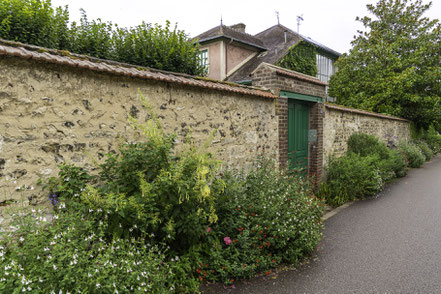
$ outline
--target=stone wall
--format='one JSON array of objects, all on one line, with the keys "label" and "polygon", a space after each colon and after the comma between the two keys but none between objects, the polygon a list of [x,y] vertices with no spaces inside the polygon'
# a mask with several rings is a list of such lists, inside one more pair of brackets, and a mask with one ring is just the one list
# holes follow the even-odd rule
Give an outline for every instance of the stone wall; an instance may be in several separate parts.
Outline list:
[{"label": "stone wall", "polygon": [[353,133],[360,132],[375,135],[385,142],[392,141],[397,142],[402,140],[406,141],[410,139],[410,122],[400,118],[347,108],[335,105],[327,104],[325,108],[325,115],[323,123],[324,133],[324,165],[330,156],[343,156],[347,150],[347,142],[349,138]]},{"label": "stone wall", "polygon": [[120,142],[138,140],[136,133],[128,124],[127,119],[129,114],[144,122],[148,115],[138,98],[138,88],[152,106],[166,131],[178,133],[178,143],[184,139],[190,129],[197,145],[205,142],[214,131],[210,149],[227,166],[245,167],[256,158],[256,150],[265,149],[277,155],[278,141],[278,125],[275,115],[275,100],[254,95],[242,94],[153,80],[144,79],[83,69],[65,65],[54,64],[16,57],[0,56],[0,142],[0,171],[1,189],[6,192],[6,197],[0,195],[0,202],[9,199],[17,199],[21,195],[41,200],[42,194],[38,189],[28,190],[23,193],[13,191],[22,185],[35,186],[38,179],[57,175],[57,165],[63,162],[73,163],[93,169],[93,160],[102,161],[104,154],[117,149]]}]

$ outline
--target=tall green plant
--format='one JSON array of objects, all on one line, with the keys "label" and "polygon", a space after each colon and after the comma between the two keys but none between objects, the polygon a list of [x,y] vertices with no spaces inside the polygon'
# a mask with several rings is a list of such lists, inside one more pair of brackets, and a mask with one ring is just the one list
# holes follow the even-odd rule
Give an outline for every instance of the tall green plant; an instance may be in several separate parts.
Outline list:
[{"label": "tall green plant", "polygon": [[353,47],[348,54],[344,54],[337,62],[338,71],[332,77],[330,81],[330,95],[337,98],[337,103],[348,106],[399,116],[413,121],[417,126],[426,128],[433,123],[438,126],[441,119],[441,84],[439,80],[441,73],[441,51],[439,47],[441,40],[441,25],[437,19],[431,20],[424,15],[431,6],[431,2],[423,4],[422,0],[381,0],[375,5],[367,5],[368,11],[373,15],[356,19],[363,24],[366,30],[360,32],[352,42]]},{"label": "tall green plant", "polygon": [[63,8],[59,7],[55,10],[51,7],[51,0],[0,0],[0,38],[51,48],[56,48],[65,49],[68,37],[65,33],[69,31],[68,26],[68,20],[69,16],[67,6]]},{"label": "tall green plant", "polygon": [[185,73],[193,75],[204,75],[204,70],[199,61],[198,45],[193,44],[186,33],[176,27],[171,28],[169,20],[163,25],[143,23],[135,28],[121,28],[109,22],[104,22],[100,19],[94,20],[89,20],[85,11],[81,10],[82,15],[79,22],[73,22],[69,27],[69,16],[67,7],[51,8],[51,0],[0,0],[0,38],[49,48],[65,50],[94,57],[113,60],[170,71]]},{"label": "tall green plant", "polygon": [[[89,185],[81,195],[81,201],[93,210],[109,213],[109,234],[116,236],[147,234],[152,234],[156,241],[168,244],[174,252],[183,253],[200,243],[207,226],[215,222],[217,218],[214,205],[215,195],[212,191],[213,186],[222,187],[223,180],[216,177],[216,172],[219,164],[204,148],[196,147],[189,139],[179,152],[174,150],[174,136],[166,135],[154,113],[150,112],[151,119],[144,123],[140,123],[133,118],[130,119],[132,126],[136,128],[145,136],[146,142],[142,143],[124,144],[117,155],[109,155],[100,172],[101,184],[93,186]],[[147,109],[151,109],[145,99],[141,97]]]}]

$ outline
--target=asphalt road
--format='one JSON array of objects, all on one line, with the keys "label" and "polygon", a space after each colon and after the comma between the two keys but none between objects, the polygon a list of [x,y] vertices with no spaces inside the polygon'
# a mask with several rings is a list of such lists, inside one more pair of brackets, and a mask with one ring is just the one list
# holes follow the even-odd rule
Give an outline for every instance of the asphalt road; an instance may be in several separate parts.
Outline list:
[{"label": "asphalt road", "polygon": [[235,289],[224,289],[219,285],[210,288],[206,293],[441,293],[441,155],[419,169],[412,169],[407,176],[387,186],[385,190],[374,198],[357,202],[332,217],[325,222],[324,238],[318,247],[315,255],[309,262],[296,269],[283,272],[274,277],[257,278],[237,284]]}]

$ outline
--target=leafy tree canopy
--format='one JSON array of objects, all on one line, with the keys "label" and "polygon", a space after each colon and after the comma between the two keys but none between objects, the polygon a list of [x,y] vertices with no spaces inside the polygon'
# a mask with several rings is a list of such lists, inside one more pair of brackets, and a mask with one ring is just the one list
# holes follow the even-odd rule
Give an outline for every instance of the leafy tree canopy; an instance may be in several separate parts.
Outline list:
[{"label": "leafy tree canopy", "polygon": [[0,38],[54,49],[67,50],[75,53],[88,55],[94,57],[113,60],[170,71],[185,73],[193,75],[203,75],[205,69],[200,65],[198,47],[192,43],[184,31],[169,27],[171,23],[167,21],[165,26],[144,23],[134,28],[121,28],[109,22],[104,22],[99,19],[95,20],[89,20],[84,9],[80,21],[70,24],[67,6],[63,7],[52,8],[50,0],[0,0]]},{"label": "leafy tree canopy", "polygon": [[413,121],[417,126],[425,128],[432,124],[441,127],[441,26],[438,20],[431,20],[423,15],[431,6],[431,2],[423,5],[422,0],[380,0],[376,5],[366,5],[369,11],[375,18],[368,17],[356,18],[365,26],[365,31],[359,31],[357,35],[352,42],[353,48],[339,59],[336,64],[338,71],[330,80],[330,95],[336,97],[339,104],[362,109],[399,116]]}]

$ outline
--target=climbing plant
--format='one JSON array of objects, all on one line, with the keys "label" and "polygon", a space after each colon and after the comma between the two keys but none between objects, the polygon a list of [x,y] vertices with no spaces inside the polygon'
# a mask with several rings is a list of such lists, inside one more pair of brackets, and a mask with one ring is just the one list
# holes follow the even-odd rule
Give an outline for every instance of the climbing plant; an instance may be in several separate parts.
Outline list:
[{"label": "climbing plant", "polygon": [[288,52],[277,64],[278,66],[299,72],[309,75],[313,76],[317,76],[316,54],[317,54],[316,48],[312,45],[304,41],[300,41],[300,42],[290,48]]}]

